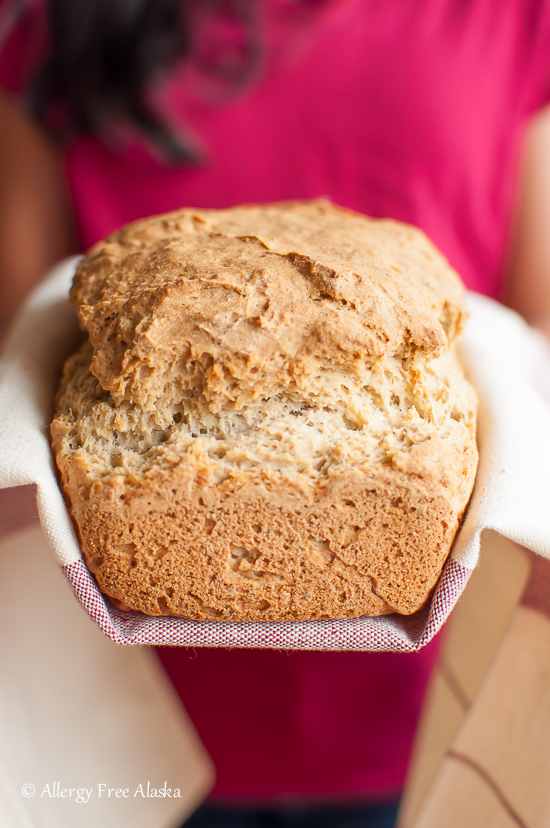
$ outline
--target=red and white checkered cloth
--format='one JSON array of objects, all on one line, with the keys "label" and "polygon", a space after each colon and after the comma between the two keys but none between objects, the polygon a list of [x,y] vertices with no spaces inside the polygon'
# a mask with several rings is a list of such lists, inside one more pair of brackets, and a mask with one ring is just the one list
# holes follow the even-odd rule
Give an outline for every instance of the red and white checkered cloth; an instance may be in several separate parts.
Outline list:
[{"label": "red and white checkered cloth", "polygon": [[479,428],[480,465],[474,493],[453,550],[428,605],[414,615],[305,622],[265,622],[229,623],[153,617],[119,610],[101,594],[82,560],[75,533],[57,483],[47,434],[61,362],[70,351],[77,332],[76,318],[66,299],[76,261],[62,262],[31,298],[14,327],[0,365],[0,488],[35,483],[41,521],[55,556],[81,605],[109,637],[120,644],[245,647],[322,650],[415,651],[427,643],[444,624],[477,564],[481,533],[489,528],[550,559],[550,351],[542,336],[527,326],[519,316],[489,299],[470,293],[471,316],[462,347],[463,360],[480,399]]}]

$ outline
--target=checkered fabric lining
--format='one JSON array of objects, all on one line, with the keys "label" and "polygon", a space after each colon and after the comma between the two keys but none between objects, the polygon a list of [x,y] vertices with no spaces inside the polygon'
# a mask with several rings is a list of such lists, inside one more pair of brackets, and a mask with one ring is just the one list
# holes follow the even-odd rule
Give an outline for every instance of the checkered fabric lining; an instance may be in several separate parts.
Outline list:
[{"label": "checkered fabric lining", "polygon": [[301,622],[223,622],[201,621],[164,617],[152,617],[136,612],[118,610],[99,590],[93,578],[81,560],[61,568],[81,605],[107,636],[117,643],[127,645],[167,645],[171,646],[321,650],[344,650],[410,652],[418,650],[430,641],[440,629],[454,607],[473,571],[449,558],[430,601],[423,609],[409,617],[396,615],[350,619]]}]

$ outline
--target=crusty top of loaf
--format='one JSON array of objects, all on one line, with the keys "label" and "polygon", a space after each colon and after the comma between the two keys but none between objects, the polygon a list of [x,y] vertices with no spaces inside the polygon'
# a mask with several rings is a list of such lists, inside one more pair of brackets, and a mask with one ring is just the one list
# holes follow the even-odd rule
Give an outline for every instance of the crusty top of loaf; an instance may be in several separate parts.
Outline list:
[{"label": "crusty top of loaf", "polygon": [[391,220],[370,219],[321,201],[216,210],[185,209],[129,225],[94,247],[78,267],[71,296],[94,350],[91,371],[116,402],[130,401],[149,411],[187,396],[200,397],[209,410],[239,409],[294,387],[301,389],[328,371],[340,370],[360,376],[365,368],[390,356],[405,360],[435,356],[445,351],[463,327],[466,313],[460,279],[420,230]]}]

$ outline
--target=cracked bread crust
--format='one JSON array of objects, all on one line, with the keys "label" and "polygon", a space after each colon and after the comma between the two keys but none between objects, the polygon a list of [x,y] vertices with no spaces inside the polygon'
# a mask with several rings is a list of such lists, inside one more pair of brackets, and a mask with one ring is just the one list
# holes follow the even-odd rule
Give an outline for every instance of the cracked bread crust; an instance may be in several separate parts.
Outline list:
[{"label": "cracked bread crust", "polygon": [[64,492],[80,535],[83,554],[101,589],[123,605],[149,614],[236,621],[304,620],[415,612],[426,601],[447,556],[472,489],[477,462],[475,439],[475,398],[455,356],[455,341],[466,316],[459,279],[421,233],[396,222],[373,220],[318,202],[216,211],[181,211],[130,225],[91,250],[74,279],[73,298],[90,339],[66,364],[51,433]]},{"label": "cracked bread crust", "polygon": [[241,207],[228,210],[183,210],[132,224],[95,246],[78,268],[70,296],[94,349],[91,371],[118,404],[126,399],[149,410],[194,388],[200,390],[210,408],[230,403],[239,408],[275,393],[291,384],[301,387],[330,362],[346,372],[349,365],[391,354],[404,358],[419,354],[425,357],[445,350],[461,331],[467,314],[460,279],[419,229],[390,220],[370,219],[323,202],[299,202],[283,205]]}]

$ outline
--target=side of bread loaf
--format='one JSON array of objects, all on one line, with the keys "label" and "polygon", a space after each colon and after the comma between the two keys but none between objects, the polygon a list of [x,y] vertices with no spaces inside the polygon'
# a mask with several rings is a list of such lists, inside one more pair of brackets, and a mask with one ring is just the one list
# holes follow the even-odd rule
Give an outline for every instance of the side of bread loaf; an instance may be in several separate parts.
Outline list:
[{"label": "side of bread loaf", "polygon": [[90,339],[65,367],[52,434],[61,481],[80,535],[85,560],[105,592],[129,607],[148,613],[227,620],[288,620],[414,612],[426,601],[448,553],[473,486],[477,457],[475,442],[475,397],[455,357],[455,343],[466,316],[460,281],[420,231],[394,222],[367,219],[324,203],[311,202],[217,211],[186,210],[131,225],[91,250],[76,274],[72,297]]}]

